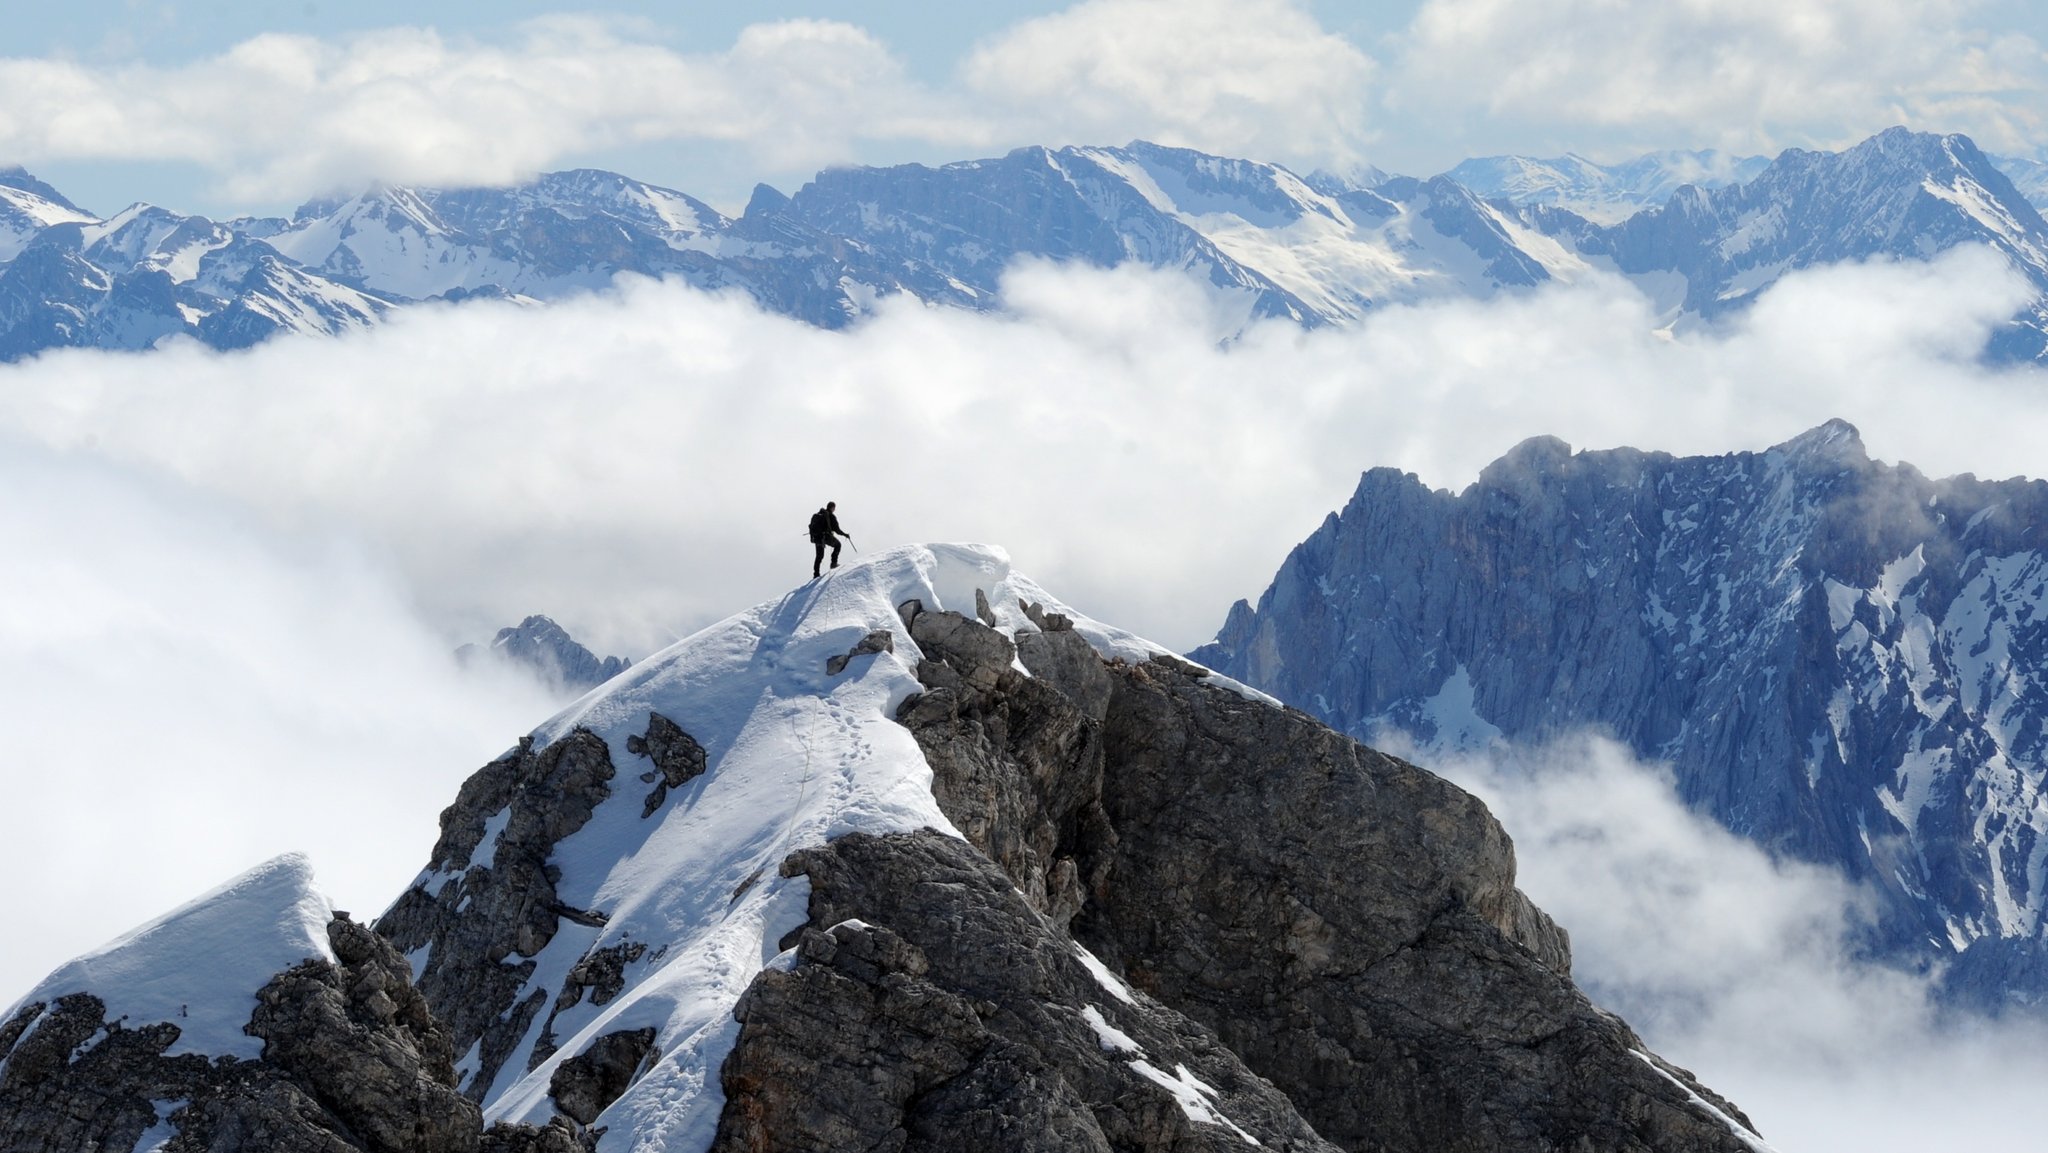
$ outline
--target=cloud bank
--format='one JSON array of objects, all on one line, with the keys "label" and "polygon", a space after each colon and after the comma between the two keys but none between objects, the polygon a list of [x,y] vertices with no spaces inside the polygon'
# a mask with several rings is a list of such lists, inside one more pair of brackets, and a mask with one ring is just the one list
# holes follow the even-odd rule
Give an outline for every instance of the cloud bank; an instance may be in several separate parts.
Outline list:
[{"label": "cloud bank", "polygon": [[1933,1008],[1929,979],[1857,960],[1851,940],[1868,899],[1837,874],[1809,866],[1771,861],[1760,849],[1682,808],[1669,777],[1611,741],[1584,735],[1537,749],[1496,749],[1490,755],[1421,760],[1483,798],[1515,839],[1522,888],[1572,933],[1576,979],[1599,1004],[1619,1012],[1663,1055],[1694,1070],[1748,1113],[1766,1139],[1784,1153],[1909,1153],[1930,1149],[1987,1149],[2023,1145],[2036,1138],[2034,1126],[2013,1104],[2030,1098],[2048,1070],[2035,1022],[1945,1022]]},{"label": "cloud bank", "polygon": [[[1995,13],[1967,0],[1923,0],[1876,6],[1845,0],[1671,4],[1642,0],[1423,0],[1401,31],[1365,44],[1326,29],[1300,0],[1088,0],[1002,29],[917,81],[897,48],[854,22],[804,18],[747,25],[726,50],[691,53],[658,41],[653,27],[572,14],[528,21],[489,37],[446,35],[424,26],[331,37],[258,34],[217,55],[179,65],[92,63],[61,57],[0,57],[0,161],[166,161],[203,168],[232,204],[272,204],[375,182],[502,185],[595,156],[696,154],[671,177],[718,197],[759,178],[800,179],[824,165],[916,155],[977,156],[1029,144],[1122,143],[1134,137],[1309,168],[1346,168],[1363,159],[1419,173],[1447,168],[1471,151],[1573,149],[1617,158],[1640,150],[1713,144],[1745,151],[1849,144],[1897,122],[1932,131],[1967,131],[1992,150],[2036,154],[2047,142],[2048,53],[2026,33],[1983,26]],[[734,156],[752,171],[735,183]]]},{"label": "cloud bank", "polygon": [[65,351],[0,372],[0,433],[164,477],[250,509],[269,525],[345,532],[387,555],[432,617],[475,634],[542,610],[603,651],[631,651],[780,592],[804,574],[803,520],[829,498],[863,547],[937,538],[996,541],[1071,603],[1178,647],[1206,641],[1229,601],[1261,589],[1285,552],[1347,498],[1362,468],[1390,464],[1455,487],[1525,436],[1551,433],[1586,448],[1630,444],[1688,453],[1766,447],[1838,415],[1860,424],[1873,453],[1941,473],[2017,474],[2037,469],[2048,401],[2039,371],[1988,372],[1972,361],[1987,332],[2029,292],[1993,253],[1971,248],[1927,264],[1851,266],[1791,276],[1727,328],[1670,338],[1655,332],[1651,306],[1625,282],[1607,279],[1484,303],[1457,301],[1383,309],[1357,329],[1307,331],[1265,322],[1228,341],[1243,305],[1175,273],[1024,265],[1005,280],[1007,314],[969,314],[895,297],[850,332],[827,332],[763,312],[745,298],[628,278],[618,291],[535,309],[491,302],[408,310],[377,330],[336,339],[285,339],[226,356],[190,344],[140,356]]}]

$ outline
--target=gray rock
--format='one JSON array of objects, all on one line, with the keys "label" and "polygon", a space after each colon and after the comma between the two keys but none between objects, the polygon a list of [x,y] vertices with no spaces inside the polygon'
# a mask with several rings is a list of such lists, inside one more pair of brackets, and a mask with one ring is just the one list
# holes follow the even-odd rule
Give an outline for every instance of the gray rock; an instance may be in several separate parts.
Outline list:
[{"label": "gray rock", "polygon": [[551,1076],[549,1090],[561,1113],[586,1126],[627,1089],[644,1062],[654,1050],[656,1031],[652,1027],[608,1033],[599,1037],[584,1051],[562,1061]]},{"label": "gray rock", "polygon": [[[1304,1125],[1283,1096],[1251,1073],[1201,1027],[1139,995],[1125,1002],[1090,976],[1070,942],[1028,907],[1004,874],[965,843],[929,831],[883,837],[854,834],[792,857],[784,870],[809,876],[811,926],[798,931],[801,962],[792,972],[766,971],[738,1006],[741,1034],[720,1075],[727,1099],[712,1150],[1032,1150],[1224,1150],[1246,1146],[1233,1124],[1279,1150],[1334,1150]],[[1178,1069],[1210,1088],[1204,1097],[1221,1121],[1198,1120],[1133,1064],[1140,1060],[1172,1077]],[[1111,1029],[1126,1038],[1127,1050],[1104,1042]]]},{"label": "gray rock", "polygon": [[[1081,885],[1072,934],[1139,989],[1208,1028],[1256,1073],[1272,1081],[1319,1133],[1346,1148],[1460,1150],[1643,1149],[1743,1150],[1736,1135],[1690,1102],[1688,1090],[1741,1116],[1681,1070],[1651,1063],[1642,1041],[1570,984],[1567,938],[1514,887],[1512,845],[1479,801],[1425,771],[1358,745],[1305,716],[1210,686],[1175,660],[1106,664],[1112,691],[1087,713],[1049,675],[1022,677],[988,638],[966,639],[970,623],[931,630],[929,691],[899,712],[925,751],[941,805],[971,843],[1003,867],[1037,912],[1066,916],[1055,874],[1070,866]],[[823,914],[869,917],[855,906]]]},{"label": "gray rock", "polygon": [[1026,602],[1020,599],[1019,604],[1020,609],[1031,622],[1044,632],[1056,632],[1072,630],[1072,620],[1061,613],[1045,611],[1041,605],[1031,602]]},{"label": "gray rock", "polygon": [[[534,968],[531,960],[554,936],[563,920],[602,925],[602,912],[570,908],[559,900],[548,859],[555,845],[584,825],[597,805],[610,796],[614,770],[605,741],[580,727],[538,751],[530,738],[468,779],[441,818],[442,833],[428,868],[450,878],[433,893],[419,884],[407,890],[375,926],[405,953],[432,946],[418,985],[444,1024],[456,1052],[479,1044],[481,1067],[463,1088],[471,1100],[482,1100],[509,1055],[549,999],[543,989],[519,996]],[[648,737],[643,737],[652,757],[657,742],[672,766],[679,744],[651,719]],[[502,811],[506,815],[488,860],[475,860],[488,820]]]},{"label": "gray rock", "polygon": [[447,1038],[411,985],[406,961],[387,942],[338,913],[327,929],[337,961],[309,960],[280,974],[259,991],[247,1032],[265,1040],[260,1060],[165,1053],[181,1034],[174,1021],[142,1024],[105,1020],[105,1003],[89,992],[65,996],[53,1005],[28,1005],[0,1031],[0,1147],[12,1153],[87,1153],[130,1148],[159,1120],[155,1102],[183,1102],[167,1116],[176,1133],[166,1148],[172,1152],[257,1150],[285,1153],[474,1153],[483,1127],[477,1106],[456,1091]]},{"label": "gray rock", "polygon": [[646,734],[628,736],[626,743],[629,752],[649,758],[656,766],[653,772],[640,775],[643,782],[655,786],[643,803],[642,819],[652,815],[666,799],[669,790],[682,785],[702,774],[707,767],[707,755],[701,745],[677,724],[659,713],[650,711]]},{"label": "gray rock", "polygon": [[844,672],[852,660],[861,656],[894,651],[894,634],[888,629],[878,629],[868,633],[846,653],[828,657],[826,666],[828,675],[836,676]]}]

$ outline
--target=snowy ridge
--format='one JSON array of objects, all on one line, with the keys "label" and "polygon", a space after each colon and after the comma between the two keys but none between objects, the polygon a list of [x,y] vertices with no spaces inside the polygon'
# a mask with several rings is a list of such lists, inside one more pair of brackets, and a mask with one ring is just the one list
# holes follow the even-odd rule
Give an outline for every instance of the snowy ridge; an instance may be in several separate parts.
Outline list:
[{"label": "snowy ridge", "polygon": [[167,1020],[181,1031],[167,1052],[256,1058],[264,1042],[242,1032],[256,1004],[256,993],[277,974],[308,958],[334,960],[325,929],[334,914],[329,900],[314,887],[311,866],[302,854],[289,854],[265,863],[176,909],[59,968],[0,1017],[7,1021],[26,1005],[52,1002],[71,993],[90,992],[107,1003],[107,1020],[125,1019],[130,1027]]},{"label": "snowy ridge", "polygon": [[[972,613],[981,589],[1006,634],[1031,627],[1018,605],[1020,598],[1073,617],[1075,629],[1107,655],[1148,657],[1164,650],[1069,610],[1012,568],[1000,548],[928,544],[879,553],[682,640],[601,686],[534,731],[538,747],[585,728],[604,740],[622,776],[644,762],[626,742],[647,727],[650,711],[670,718],[702,744],[708,768],[644,820],[638,790],[618,789],[549,859],[562,872],[556,891],[563,904],[604,913],[602,927],[567,922],[537,955],[525,988],[554,996],[575,964],[596,948],[646,946],[639,960],[626,964],[624,990],[601,1005],[586,1000],[552,1016],[559,1052],[522,1075],[544,1024],[538,1017],[483,1098],[487,1119],[545,1121],[554,1111],[548,1084],[559,1063],[605,1033],[645,1027],[656,1029],[660,1061],[603,1114],[607,1149],[700,1148],[710,1141],[722,1102],[717,1073],[738,1032],[732,1006],[762,968],[777,962],[776,941],[805,921],[809,881],[776,874],[785,856],[851,832],[888,833],[930,828],[958,836],[932,796],[930,770],[909,731],[893,719],[898,705],[921,688],[914,674],[920,653],[896,610],[905,601]],[[858,657],[836,677],[825,666],[876,629],[891,632],[895,650]],[[429,873],[415,883],[431,893],[456,875]],[[474,1075],[475,1050],[461,1066]]]}]

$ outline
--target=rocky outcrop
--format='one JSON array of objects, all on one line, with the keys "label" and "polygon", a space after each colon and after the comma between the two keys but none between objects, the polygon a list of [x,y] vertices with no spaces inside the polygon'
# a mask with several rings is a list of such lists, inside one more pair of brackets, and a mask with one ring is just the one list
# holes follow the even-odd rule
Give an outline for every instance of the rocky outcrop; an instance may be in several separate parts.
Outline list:
[{"label": "rocky outcrop", "polygon": [[[605,741],[580,728],[538,750],[530,738],[465,781],[455,803],[441,815],[442,832],[427,873],[377,922],[377,930],[406,952],[429,949],[417,984],[438,1012],[458,1053],[477,1045],[479,1066],[463,1087],[472,1100],[482,1100],[507,1058],[548,1001],[543,989],[521,995],[534,968],[530,959],[552,940],[564,920],[602,925],[603,912],[570,908],[558,899],[554,885],[560,874],[548,860],[555,845],[584,825],[597,805],[610,796],[615,770]],[[673,723],[652,715],[642,742],[663,774],[692,761]]]},{"label": "rocky outcrop", "polygon": [[141,1023],[105,1019],[105,1002],[91,993],[70,994],[51,1004],[30,1004],[0,1029],[0,1147],[12,1153],[89,1153],[136,1148],[145,1132],[156,1132],[170,1152],[253,1150],[282,1153],[475,1153],[483,1127],[478,1107],[456,1092],[447,1039],[410,983],[406,961],[384,940],[338,913],[327,929],[335,960],[308,960],[280,974],[259,992],[246,1032],[265,1041],[260,1060],[169,1051],[181,1036],[176,1021]]},{"label": "rocky outcrop", "polygon": [[1251,1139],[1279,1150],[1330,1151],[1280,1092],[1257,1076],[1199,1025],[1091,970],[1068,938],[1037,914],[989,859],[952,837],[929,832],[880,837],[855,833],[792,857],[785,870],[809,877],[811,926],[800,930],[795,968],[762,973],[738,1006],[742,1032],[721,1074],[727,1100],[712,1151],[889,1149],[912,1153],[974,1148],[1007,1151],[1240,1149]]},{"label": "rocky outcrop", "polygon": [[701,775],[707,767],[707,753],[697,741],[672,721],[657,713],[651,713],[645,734],[629,736],[627,743],[628,751],[653,761],[654,769],[640,775],[641,781],[655,786],[643,802],[642,818],[650,816],[665,802],[669,790],[680,786]]},{"label": "rocky outcrop", "polygon": [[559,1064],[550,1080],[550,1094],[562,1114],[585,1126],[594,1122],[600,1113],[623,1093],[654,1049],[656,1033],[652,1028],[617,1031],[599,1036],[589,1047]]},{"label": "rocky outcrop", "polygon": [[[1655,1060],[1625,1024],[1592,1006],[1570,982],[1567,938],[1514,887],[1512,845],[1478,800],[1422,770],[1358,745],[1307,717],[1208,683],[1204,671],[1174,659],[1105,663],[1072,631],[1024,633],[1016,644],[964,616],[907,609],[927,691],[900,710],[934,769],[934,791],[964,836],[1007,872],[1028,903],[1158,1002],[1192,1018],[1283,1092],[1316,1131],[1343,1148],[1437,1150],[1738,1150],[1747,1147],[1725,1123],[1693,1103],[1693,1094],[1741,1117],[1685,1073]],[[905,931],[866,905],[814,897],[814,921],[847,916]]]},{"label": "rocky outcrop", "polygon": [[828,676],[838,676],[858,657],[894,651],[894,634],[885,628],[871,631],[846,653],[829,657],[825,666]]},{"label": "rocky outcrop", "polygon": [[[1290,554],[1255,609],[1241,602],[1198,659],[1367,741],[1396,728],[1438,748],[1499,737],[1532,743],[1589,726],[1672,768],[1683,801],[1773,852],[1827,864],[1884,892],[1883,943],[1902,961],[1946,966],[1955,995],[1985,1007],[2048,996],[2048,969],[2001,942],[2037,940],[2048,915],[2048,889],[2033,866],[2048,820],[2035,801],[2048,774],[2048,482],[1936,479],[1870,459],[1853,427],[1836,420],[1764,452],[1685,458],[1625,449],[1578,452],[1552,437],[1525,441],[1457,495],[1386,468],[1366,473],[1348,506]],[[1951,965],[1958,945],[1989,950],[1977,961]]]}]

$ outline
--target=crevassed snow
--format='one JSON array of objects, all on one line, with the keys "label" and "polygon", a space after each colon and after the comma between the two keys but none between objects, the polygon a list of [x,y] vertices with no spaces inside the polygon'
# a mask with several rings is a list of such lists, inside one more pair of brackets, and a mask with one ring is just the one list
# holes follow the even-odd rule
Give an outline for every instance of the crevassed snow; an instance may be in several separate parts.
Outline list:
[{"label": "crevassed snow", "polygon": [[0,1017],[9,1020],[24,1004],[52,1002],[71,993],[90,992],[105,1001],[109,1019],[123,1019],[127,1028],[168,1021],[181,1031],[167,1052],[255,1058],[261,1055],[262,1040],[242,1033],[256,1005],[256,993],[280,972],[308,958],[334,959],[325,932],[333,913],[329,900],[314,888],[310,864],[302,854],[287,854],[262,864],[193,901],[59,968]]},{"label": "crevassed snow", "polygon": [[[764,966],[779,962],[778,941],[807,918],[808,880],[778,875],[786,855],[854,831],[880,834],[929,828],[958,836],[932,796],[930,770],[910,733],[893,719],[898,705],[922,688],[913,674],[921,655],[896,609],[914,597],[929,610],[975,611],[975,590],[983,590],[1004,632],[1032,629],[1018,602],[1029,601],[1072,618],[1075,630],[1106,655],[1143,660],[1166,650],[1077,613],[1013,570],[1006,552],[989,546],[938,544],[898,548],[863,559],[675,643],[589,694],[535,731],[540,746],[583,726],[607,742],[618,771],[611,795],[583,828],[554,848],[560,900],[607,916],[602,929],[567,923],[538,955],[528,988],[558,991],[568,970],[591,949],[637,941],[648,953],[626,968],[627,988],[603,1006],[582,1002],[554,1018],[558,1053],[522,1075],[547,1013],[540,1014],[483,1098],[487,1118],[544,1121],[553,1112],[547,1085],[558,1063],[612,1030],[654,1027],[661,1057],[596,1123],[608,1127],[601,1150],[702,1149],[711,1140],[723,1102],[717,1073],[738,1032],[731,1009]],[[645,760],[627,751],[626,737],[645,731],[650,710],[672,719],[706,748],[707,772],[675,791],[652,817],[641,818]],[[859,657],[836,678],[824,666],[878,628],[894,634],[894,651]],[[1090,967],[1113,995],[1132,997],[1098,962]]]}]

